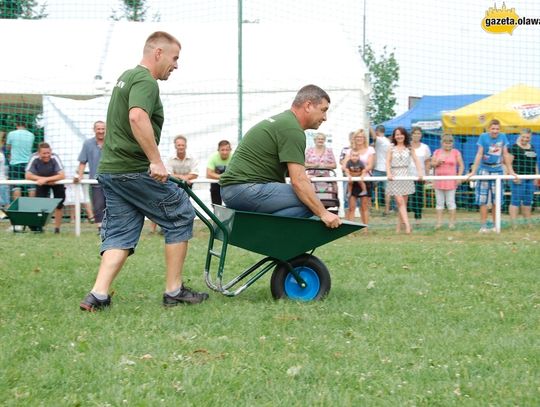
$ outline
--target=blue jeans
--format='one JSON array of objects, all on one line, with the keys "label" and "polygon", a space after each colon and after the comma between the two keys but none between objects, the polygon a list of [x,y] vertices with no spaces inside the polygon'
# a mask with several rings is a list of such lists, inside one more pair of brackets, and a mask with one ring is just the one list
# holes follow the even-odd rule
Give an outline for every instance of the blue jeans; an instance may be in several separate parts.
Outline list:
[{"label": "blue jeans", "polygon": [[166,244],[173,244],[189,240],[192,236],[193,224],[195,213],[186,192],[170,181],[160,183],[152,178],[146,173],[129,173],[125,174],[99,174],[97,179],[102,186],[106,201],[106,206],[101,231],[102,244],[101,253],[110,249],[121,249],[128,250],[132,254],[138,242],[146,217],[160,226],[163,230]]},{"label": "blue jeans", "polygon": [[230,208],[239,210],[266,213],[282,216],[297,217],[310,217],[314,214],[298,198],[291,185],[283,183],[246,183],[244,184],[236,184],[221,187],[221,195],[224,203]]}]

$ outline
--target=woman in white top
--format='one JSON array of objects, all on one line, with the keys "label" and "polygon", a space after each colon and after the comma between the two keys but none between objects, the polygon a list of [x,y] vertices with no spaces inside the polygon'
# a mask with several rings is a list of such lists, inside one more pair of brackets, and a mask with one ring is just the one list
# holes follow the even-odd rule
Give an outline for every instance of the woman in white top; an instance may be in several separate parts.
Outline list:
[{"label": "woman in white top", "polygon": [[[431,151],[428,145],[421,142],[422,136],[422,131],[420,127],[412,127],[411,134],[411,147],[415,152],[420,164],[422,172],[418,174],[414,164],[412,162],[409,171],[410,175],[415,176],[424,176],[429,174],[431,163]],[[415,187],[415,192],[410,197],[408,201],[408,211],[413,212],[416,226],[418,226],[422,217],[422,212],[424,204],[424,181],[414,181]]]},{"label": "woman in white top", "polygon": [[[359,129],[353,134],[351,149],[359,153],[360,159],[364,166],[361,177],[368,176],[370,175],[374,165],[375,151],[373,147],[369,146],[369,141],[363,129]],[[360,207],[360,214],[362,222],[367,225],[369,221],[369,210],[371,202],[371,182],[366,182],[367,194],[360,197],[361,204]],[[343,170],[350,157],[350,150],[343,159],[341,163]],[[352,204],[349,201],[349,206]]]}]

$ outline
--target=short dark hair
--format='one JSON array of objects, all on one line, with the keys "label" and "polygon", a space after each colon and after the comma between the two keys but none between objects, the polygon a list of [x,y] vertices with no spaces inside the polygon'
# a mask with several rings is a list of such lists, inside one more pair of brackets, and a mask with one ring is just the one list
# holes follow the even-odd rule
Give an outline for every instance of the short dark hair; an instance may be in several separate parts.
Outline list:
[{"label": "short dark hair", "polygon": [[49,148],[49,149],[51,148],[49,144],[46,142],[42,142],[38,144],[38,151],[45,148]]},{"label": "short dark hair", "polygon": [[489,122],[488,127],[491,127],[493,125],[499,125],[500,127],[500,121],[497,119],[493,119]]},{"label": "short dark hair", "polygon": [[297,93],[292,105],[297,107],[301,105],[307,101],[309,101],[316,105],[320,104],[323,99],[326,99],[330,104],[330,98],[326,91],[315,85],[311,84],[303,87]]},{"label": "short dark hair", "polygon": [[382,125],[377,125],[375,129],[376,132],[380,132],[385,133],[385,127]]},{"label": "short dark hair", "polygon": [[223,146],[231,146],[230,142],[227,140],[221,140],[218,144],[218,150]]},{"label": "short dark hair", "polygon": [[418,131],[422,132],[422,128],[418,126],[413,126],[411,129],[411,133],[416,132],[414,131]]}]

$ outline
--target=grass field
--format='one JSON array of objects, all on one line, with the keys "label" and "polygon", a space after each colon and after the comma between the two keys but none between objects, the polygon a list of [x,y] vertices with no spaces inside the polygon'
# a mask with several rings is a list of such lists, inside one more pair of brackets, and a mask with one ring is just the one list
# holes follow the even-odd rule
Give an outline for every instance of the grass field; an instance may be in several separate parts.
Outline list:
[{"label": "grass field", "polygon": [[[453,406],[531,406],[540,405],[540,294],[539,289],[540,227],[483,235],[470,231],[421,231],[409,237],[395,235],[390,230],[352,235],[322,247],[314,253],[324,261],[332,273],[332,289],[326,301],[307,303],[272,300],[267,276],[238,297],[229,299],[214,292],[204,305],[164,309],[160,306],[163,287],[163,244],[160,236],[145,233],[137,250],[114,284],[113,308],[99,314],[81,313],[77,304],[93,284],[98,263],[99,238],[87,228],[79,239],[70,234],[16,234],[4,232],[0,235],[1,334],[0,379],[0,404],[6,406],[153,406],[157,405],[290,406]],[[202,274],[207,236],[199,227],[190,247],[186,276],[191,287],[204,289]],[[229,251],[226,272],[233,277],[259,257],[238,250]]]}]

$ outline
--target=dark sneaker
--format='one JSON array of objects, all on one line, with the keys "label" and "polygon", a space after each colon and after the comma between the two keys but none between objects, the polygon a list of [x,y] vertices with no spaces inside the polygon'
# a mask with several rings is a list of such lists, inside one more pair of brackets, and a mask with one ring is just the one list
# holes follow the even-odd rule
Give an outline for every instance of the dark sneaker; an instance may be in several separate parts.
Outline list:
[{"label": "dark sneaker", "polygon": [[84,311],[94,312],[102,309],[103,308],[111,306],[111,298],[110,294],[105,300],[99,300],[91,293],[90,292],[80,304],[80,309]]},{"label": "dark sneaker", "polygon": [[209,298],[209,294],[202,292],[196,292],[189,288],[184,285],[181,290],[179,294],[175,296],[171,296],[165,293],[163,296],[163,305],[166,307],[170,307],[175,306],[181,304],[197,304],[202,302]]}]

